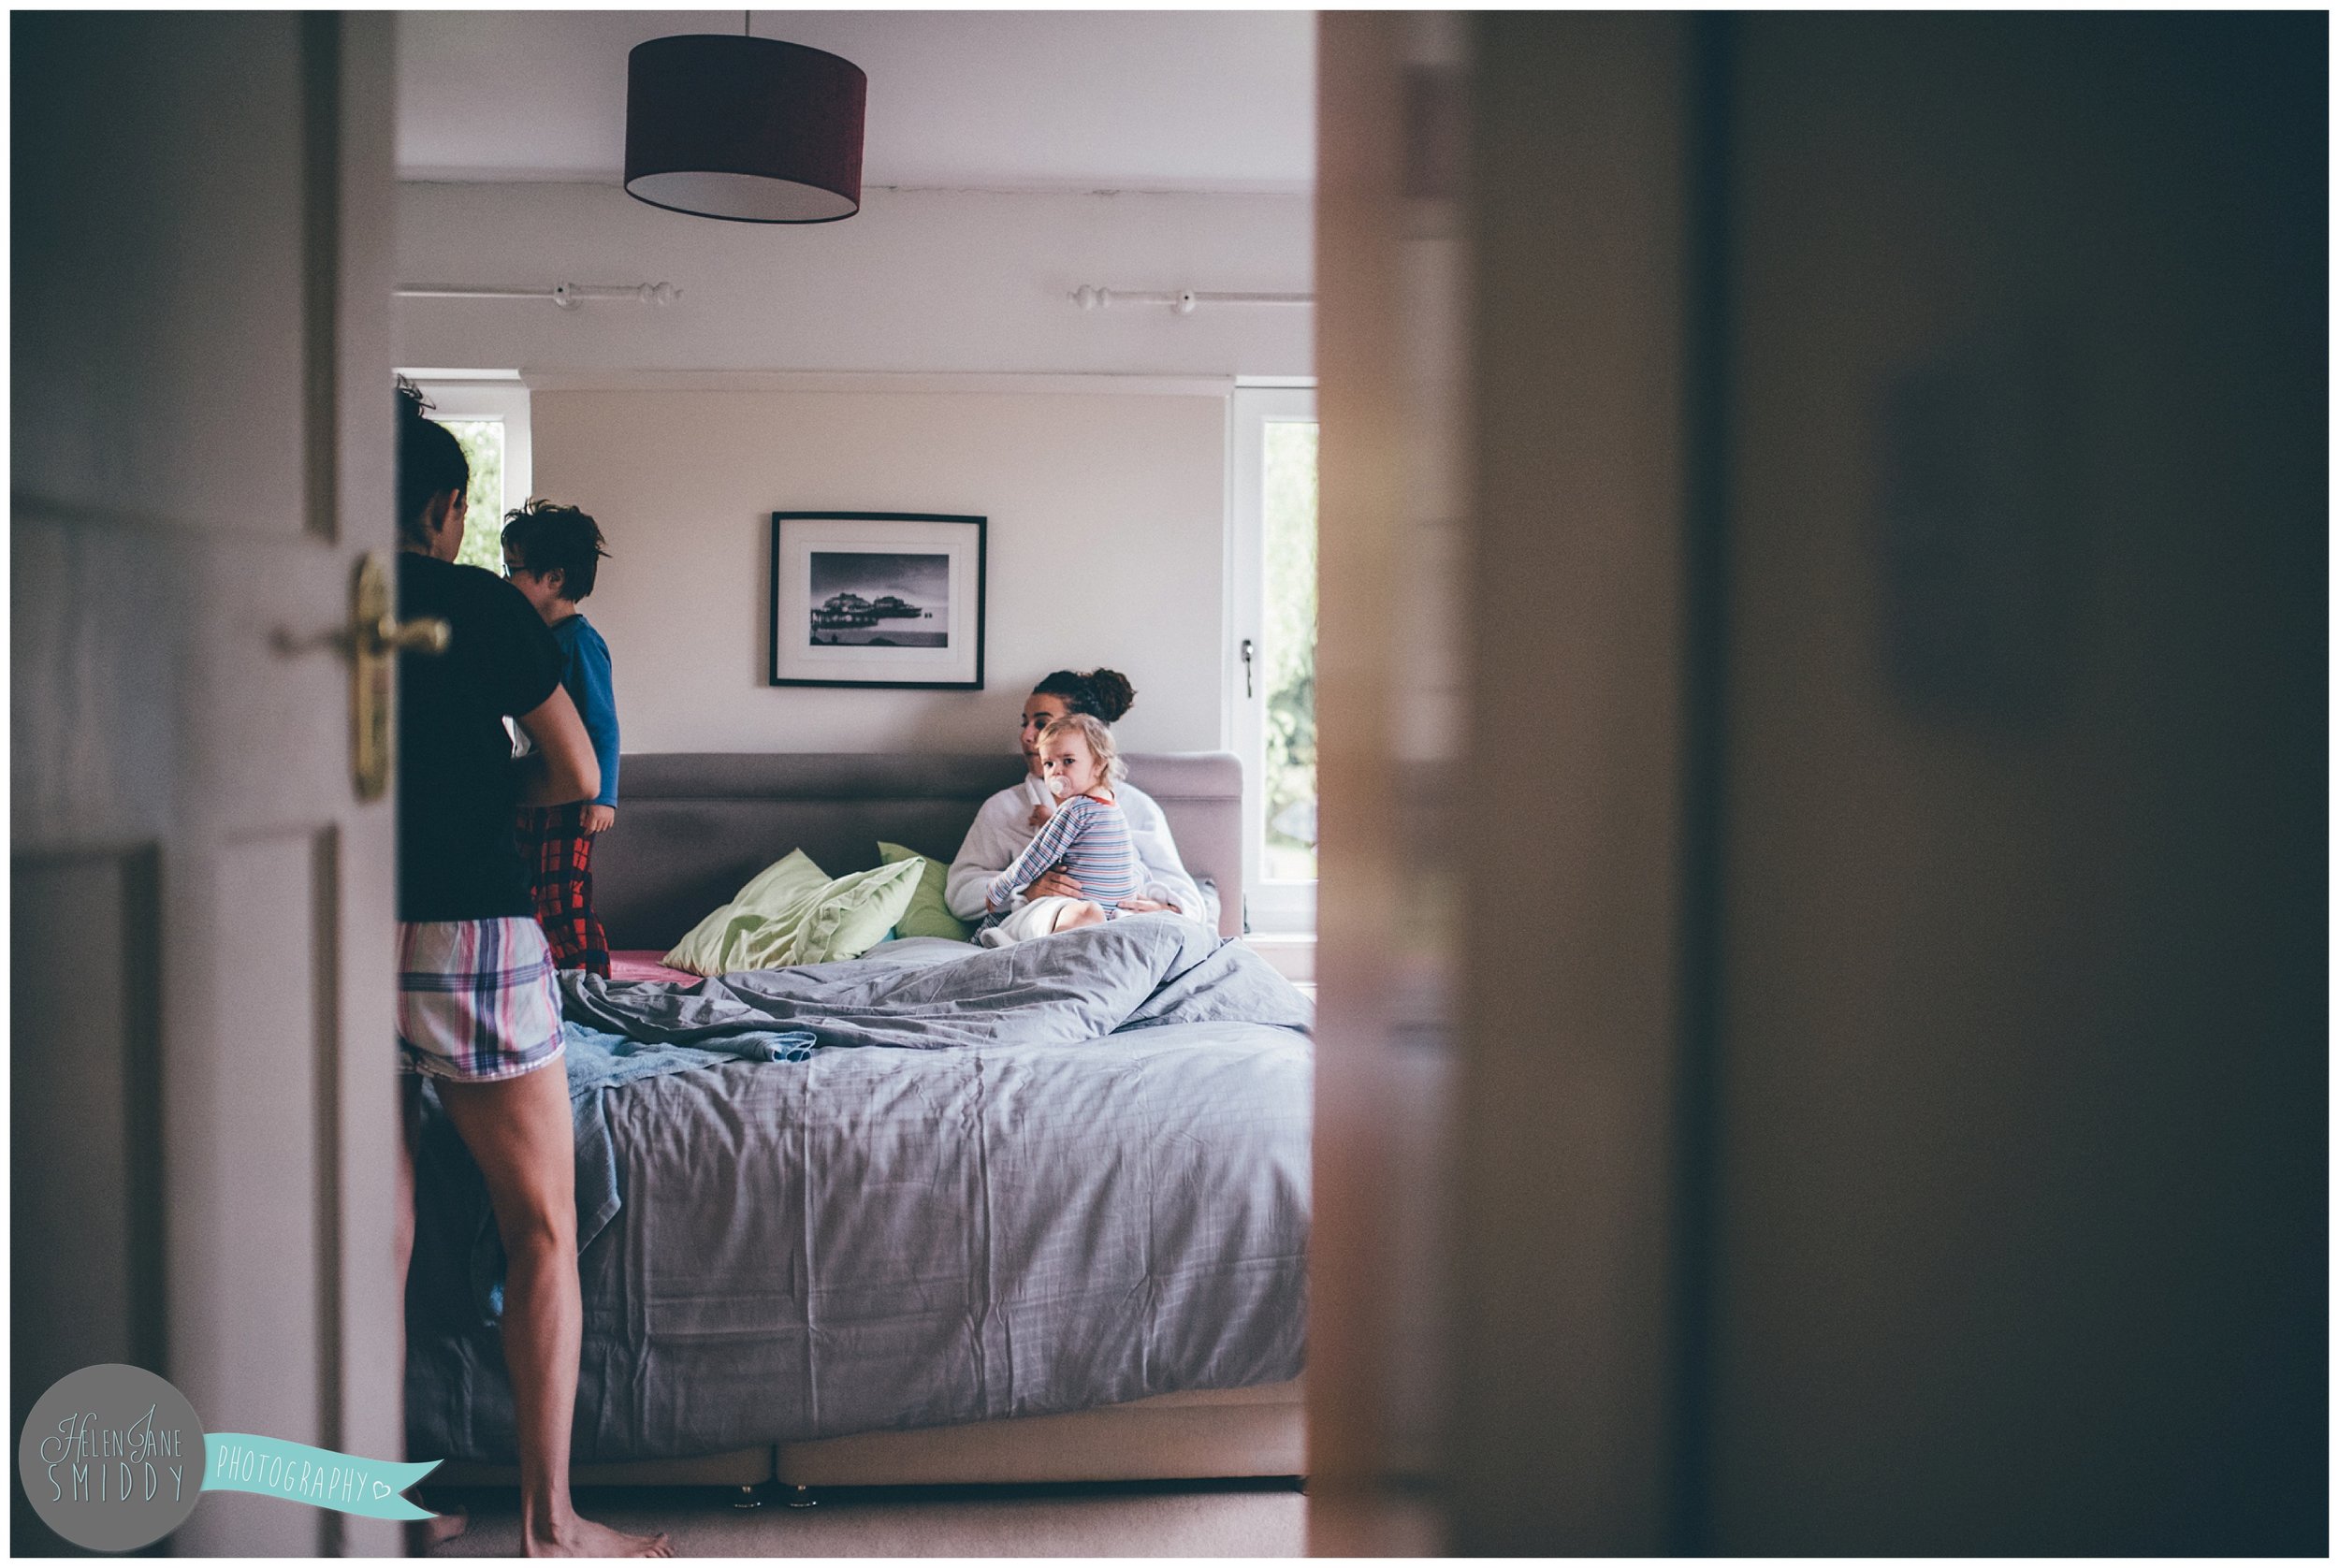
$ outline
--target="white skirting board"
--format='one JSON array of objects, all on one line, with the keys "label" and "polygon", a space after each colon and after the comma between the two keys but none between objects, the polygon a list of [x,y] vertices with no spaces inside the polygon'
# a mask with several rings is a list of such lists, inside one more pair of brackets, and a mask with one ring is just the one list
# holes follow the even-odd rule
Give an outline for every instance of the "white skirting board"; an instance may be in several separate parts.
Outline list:
[{"label": "white skirting board", "polygon": [[1312,984],[1315,979],[1316,936],[1314,933],[1295,934],[1253,932],[1242,937],[1245,943],[1268,961],[1275,969],[1296,984]]}]

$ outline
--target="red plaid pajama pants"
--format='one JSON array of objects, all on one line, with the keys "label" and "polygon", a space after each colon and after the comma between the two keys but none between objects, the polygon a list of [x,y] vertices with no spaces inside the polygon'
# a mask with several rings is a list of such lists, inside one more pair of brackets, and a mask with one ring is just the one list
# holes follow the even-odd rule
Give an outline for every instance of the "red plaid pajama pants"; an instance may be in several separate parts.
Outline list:
[{"label": "red plaid pajama pants", "polygon": [[548,941],[557,969],[582,968],[607,979],[611,970],[605,933],[592,907],[589,861],[592,840],[582,829],[583,802],[549,807],[520,807],[516,831],[519,848],[530,869],[535,913]]}]

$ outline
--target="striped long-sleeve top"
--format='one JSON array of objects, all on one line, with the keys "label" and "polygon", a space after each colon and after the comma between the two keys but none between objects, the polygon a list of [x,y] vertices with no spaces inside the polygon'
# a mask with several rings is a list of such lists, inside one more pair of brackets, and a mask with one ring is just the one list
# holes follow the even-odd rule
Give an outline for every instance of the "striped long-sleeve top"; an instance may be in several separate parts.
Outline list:
[{"label": "striped long-sleeve top", "polygon": [[1015,862],[985,885],[985,908],[994,915],[1005,911],[1039,878],[1060,861],[1085,896],[1110,910],[1140,890],[1140,873],[1126,818],[1118,805],[1083,794],[1063,802]]}]

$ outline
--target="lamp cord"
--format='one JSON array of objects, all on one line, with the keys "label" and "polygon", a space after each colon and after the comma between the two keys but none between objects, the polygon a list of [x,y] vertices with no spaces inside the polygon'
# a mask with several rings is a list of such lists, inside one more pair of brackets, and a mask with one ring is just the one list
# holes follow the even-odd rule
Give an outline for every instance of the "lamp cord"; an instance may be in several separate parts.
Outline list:
[{"label": "lamp cord", "polygon": [[752,13],[748,11],[743,11],[743,36],[751,36],[749,22]]}]

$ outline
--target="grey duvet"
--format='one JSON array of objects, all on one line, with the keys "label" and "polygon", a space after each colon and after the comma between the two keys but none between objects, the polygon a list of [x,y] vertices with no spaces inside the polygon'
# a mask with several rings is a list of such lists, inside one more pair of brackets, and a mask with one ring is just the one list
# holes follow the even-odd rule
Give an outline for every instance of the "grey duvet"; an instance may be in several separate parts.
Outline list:
[{"label": "grey duvet", "polygon": [[[577,1033],[645,1058],[578,1091],[580,1208],[601,1222],[580,1254],[586,1312],[574,1443],[578,1461],[680,1457],[770,1443],[1082,1409],[1179,1390],[1247,1387],[1298,1376],[1303,1360],[1311,1064],[1308,1003],[1252,952],[1171,917],[1137,917],[1000,951],[921,945],[857,963],[730,975],[689,988],[577,980],[566,998]],[[408,1452],[421,1458],[510,1459],[512,1400],[500,1356],[481,1186],[442,1117],[423,1129],[416,1252],[409,1286]],[[819,1042],[807,1061],[762,1060],[777,1032],[803,1030]],[[593,1196],[597,1158],[609,1192]]]}]

